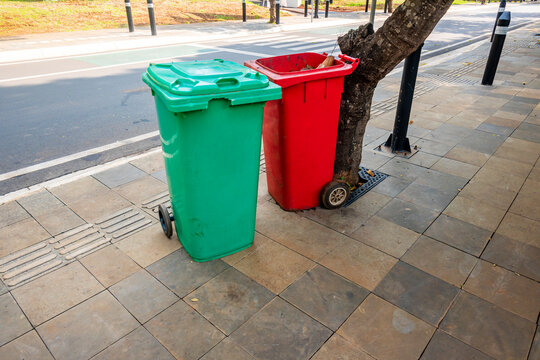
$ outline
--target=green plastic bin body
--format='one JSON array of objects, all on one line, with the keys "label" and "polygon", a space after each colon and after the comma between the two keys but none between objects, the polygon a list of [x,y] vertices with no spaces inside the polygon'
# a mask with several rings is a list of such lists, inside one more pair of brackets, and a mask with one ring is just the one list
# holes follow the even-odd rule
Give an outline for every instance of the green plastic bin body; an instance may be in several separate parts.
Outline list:
[{"label": "green plastic bin body", "polygon": [[193,260],[200,262],[222,257],[244,249],[252,245],[254,236],[261,144],[263,110],[266,101],[281,98],[281,88],[269,82],[267,78],[235,63],[220,60],[150,65],[142,80],[152,88],[155,100],[175,227],[179,240]]}]

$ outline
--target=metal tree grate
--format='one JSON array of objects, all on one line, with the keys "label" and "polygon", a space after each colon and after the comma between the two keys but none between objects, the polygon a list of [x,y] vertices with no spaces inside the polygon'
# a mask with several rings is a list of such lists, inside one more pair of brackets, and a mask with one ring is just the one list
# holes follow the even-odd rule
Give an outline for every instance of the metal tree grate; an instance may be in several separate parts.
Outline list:
[{"label": "metal tree grate", "polygon": [[378,184],[384,180],[388,175],[374,170],[371,170],[374,176],[369,175],[367,168],[361,167],[359,173],[362,179],[368,180],[364,184],[352,192],[350,197],[347,201],[342,207],[346,207],[350,205],[359,198],[365,194]]}]

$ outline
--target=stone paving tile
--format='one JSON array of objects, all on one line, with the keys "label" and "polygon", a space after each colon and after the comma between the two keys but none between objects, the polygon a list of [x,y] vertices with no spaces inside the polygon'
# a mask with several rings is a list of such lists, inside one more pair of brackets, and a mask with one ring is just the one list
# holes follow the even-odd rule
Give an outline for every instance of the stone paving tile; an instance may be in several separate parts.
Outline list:
[{"label": "stone paving tile", "polygon": [[493,358],[466,344],[439,330],[438,329],[419,360],[439,360],[443,359],[448,360],[492,360]]},{"label": "stone paving tile", "polygon": [[482,168],[491,168],[500,170],[500,172],[506,176],[509,174],[521,178],[526,178],[529,174],[533,166],[532,164],[526,164],[518,161],[510,160],[497,156],[491,156],[490,158]]},{"label": "stone paving tile", "polygon": [[255,242],[261,243],[255,249],[233,265],[238,270],[276,294],[280,293],[303,274],[307,271],[315,266],[315,263],[295,252],[257,233],[255,234]]},{"label": "stone paving tile", "polygon": [[493,116],[491,116],[482,124],[488,125],[492,125],[497,126],[501,128],[505,128],[514,129],[518,127],[521,123],[520,121],[505,118]]},{"label": "stone paving tile", "polygon": [[361,165],[369,169],[376,170],[378,169],[390,160],[391,158],[387,156],[378,154],[371,149],[364,149],[362,152],[362,156]]},{"label": "stone paving tile", "polygon": [[420,234],[377,216],[373,216],[364,226],[362,226],[351,235],[351,237],[398,258],[402,256],[418,238]]},{"label": "stone paving tile", "polygon": [[465,292],[461,292],[441,324],[441,329],[460,340],[493,357],[502,360],[525,359],[532,341],[535,329],[535,324]]},{"label": "stone paving tile", "polygon": [[331,210],[320,208],[313,210],[308,210],[301,213],[304,216],[337,231],[350,235],[392,199],[388,196],[374,192],[369,192],[357,200],[347,207]]},{"label": "stone paving tile", "polygon": [[237,270],[233,268],[229,268],[190,294],[186,298],[186,302],[224,333],[228,335],[234,331],[268,303],[275,296],[271,291],[260,285]]},{"label": "stone paving tile", "polygon": [[101,352],[92,358],[92,360],[121,360],[126,359],[149,360],[173,360],[175,359],[144,327],[140,327],[135,330]]},{"label": "stone paving tile", "polygon": [[33,216],[39,222],[42,227],[48,231],[51,235],[55,236],[62,233],[72,229],[78,226],[85,224],[85,221],[82,219],[66,206],[63,206],[58,208],[50,210],[49,212]]},{"label": "stone paving tile", "polygon": [[463,289],[506,310],[514,313],[533,322],[536,322],[540,308],[540,284],[529,279],[484,261],[479,261],[464,286]]},{"label": "stone paving tile", "polygon": [[72,203],[75,203],[86,200],[90,200],[95,197],[109,194],[109,189],[104,185],[92,177],[86,177],[84,178],[49,189],[50,192],[70,208]]},{"label": "stone paving tile", "polygon": [[465,185],[468,181],[468,179],[444,173],[430,169],[425,172],[424,176],[420,177],[414,181],[416,183],[422,185],[428,186],[435,189],[448,193],[453,193],[457,194]]},{"label": "stone paving tile", "polygon": [[456,195],[454,192],[445,192],[423,185],[412,183],[396,197],[398,198],[429,209],[439,212],[443,211]]},{"label": "stone paving tile", "polygon": [[140,268],[134,261],[123,252],[113,245],[104,248],[84,257],[80,261],[101,283],[104,287],[108,287],[138,271]]},{"label": "stone paving tile", "polygon": [[336,333],[342,336],[353,344],[359,347],[379,360],[401,360],[418,359],[434,332],[435,328],[371,293],[367,298]]},{"label": "stone paving tile", "polygon": [[371,291],[375,288],[380,281],[384,278],[397,261],[394,257],[387,255],[382,252],[354,240],[350,240],[344,241],[343,245],[335,249],[321,260],[320,264],[340,275]]},{"label": "stone paving tile", "polygon": [[160,224],[158,223],[142,230],[126,238],[115,244],[116,246],[130,257],[138,264],[142,267],[146,267],[151,264],[159,260],[182,247],[174,232],[173,235],[170,239],[164,235]]},{"label": "stone paving tile", "polygon": [[0,325],[0,346],[4,345],[28,331],[32,329],[32,327],[25,315],[21,310],[9,292],[0,296]]},{"label": "stone paving tile", "polygon": [[460,192],[460,196],[473,200],[484,202],[486,204],[502,210],[508,210],[515,198],[518,192],[502,188],[488,185],[482,182],[472,181],[467,184]]},{"label": "stone paving tile", "polygon": [[31,331],[5,345],[0,347],[0,359],[11,360],[54,360],[54,359],[44,344],[35,331]]},{"label": "stone paving tile", "polygon": [[30,195],[17,200],[20,205],[33,216],[41,215],[47,213],[53,209],[57,209],[66,206],[46,189],[41,191]]},{"label": "stone paving tile", "polygon": [[504,141],[504,137],[496,134],[488,133],[478,130],[474,130],[472,134],[466,137],[461,141],[459,143],[460,146],[476,151],[491,155],[502,145]]},{"label": "stone paving tile", "polygon": [[231,339],[240,345],[256,358],[262,360],[273,360],[277,358],[284,360],[298,360],[309,359],[332,334],[333,332],[280,298],[275,298],[266,306],[231,335]]},{"label": "stone paving tile", "polygon": [[512,160],[528,164],[534,164],[537,160],[540,152],[539,147],[540,144],[510,137],[506,139],[505,143],[496,151],[494,155],[505,159]]},{"label": "stone paving tile", "polygon": [[33,219],[29,218],[4,227],[0,229],[0,258],[12,253],[30,246],[50,237],[50,234],[40,225]]},{"label": "stone paving tile", "polygon": [[112,286],[109,290],[126,308],[140,323],[144,323],[177,301],[178,297],[176,296],[158,281],[144,270],[141,270]]},{"label": "stone paving tile", "polygon": [[531,112],[534,107],[534,104],[528,104],[521,102],[509,101],[500,108],[500,111],[514,113],[514,114],[527,115]]},{"label": "stone paving tile", "polygon": [[507,213],[497,230],[497,234],[500,234],[508,238],[515,240],[540,248],[540,222],[536,221],[517,215],[511,213]]},{"label": "stone paving tile", "polygon": [[341,336],[336,334],[334,334],[321,348],[310,360],[374,360],[374,358],[370,356],[354,345]]},{"label": "stone paving tile", "polygon": [[408,159],[404,159],[404,161],[417,165],[422,167],[429,168],[434,164],[442,158],[439,156],[434,155],[421,151],[419,151],[410,158]]},{"label": "stone paving tile", "polygon": [[280,296],[284,299],[334,331],[338,329],[341,325],[366,297],[370,292],[341,277],[321,266],[318,266],[308,272],[284,291]]},{"label": "stone paving tile", "polygon": [[492,133],[505,137],[507,137],[514,131],[514,127],[509,127],[497,125],[490,123],[486,121],[487,122],[484,122],[477,127],[477,130],[480,130],[485,132]]},{"label": "stone paving tile", "polygon": [[138,325],[137,321],[117,302],[109,292],[104,291],[95,296],[39,326],[37,331],[55,358],[70,360],[86,359],[101,351],[135,329]]},{"label": "stone paving tile", "polygon": [[494,231],[497,227],[505,214],[505,211],[491,206],[479,201],[471,200],[461,196],[457,196],[444,211],[443,213],[449,216],[456,218],[487,230]]},{"label": "stone paving tile", "polygon": [[425,236],[421,236],[407,252],[402,258],[402,260],[412,265],[453,285],[460,287],[465,281],[477,262],[477,258]]},{"label": "stone paving tile", "polygon": [[536,333],[533,344],[532,344],[528,360],[540,360],[540,329],[538,326],[536,332]]},{"label": "stone paving tile", "polygon": [[458,294],[459,289],[443,281],[412,266],[400,261],[392,269],[374,290],[375,294],[424,321],[435,326],[441,321],[456,295]]},{"label": "stone paving tile", "polygon": [[132,165],[128,163],[128,164],[121,165],[113,168],[93,175],[93,177],[108,187],[113,188],[130,182],[142,178],[147,174],[145,172]]},{"label": "stone paving tile", "polygon": [[495,234],[482,254],[481,258],[510,270],[526,276],[540,282],[540,248],[517,241],[509,239],[499,234]]},{"label": "stone paving tile", "polygon": [[131,160],[130,164],[147,173],[150,174],[160,170],[164,169],[164,161],[163,154],[160,150],[156,152],[151,154],[132,161]]},{"label": "stone paving tile", "polygon": [[401,159],[397,158],[392,159],[378,170],[386,174],[391,175],[399,179],[411,182],[415,180],[419,177],[425,175],[426,169],[422,167],[417,165],[411,164]]},{"label": "stone paving tile", "polygon": [[8,203],[0,205],[0,228],[7,226],[28,218],[30,216],[17,202],[13,201]]},{"label": "stone paving tile", "polygon": [[8,292],[8,289],[7,288],[1,279],[0,280],[0,295],[2,295],[7,292]]},{"label": "stone paving tile", "polygon": [[527,179],[524,184],[517,197],[510,208],[510,212],[538,221],[540,221],[540,206],[538,206],[540,199],[540,181],[534,181],[530,179]]},{"label": "stone paving tile", "polygon": [[431,167],[431,169],[445,173],[457,176],[468,179],[472,178],[479,169],[479,167],[474,165],[469,164],[455,160],[446,158],[441,158],[438,162]]},{"label": "stone paving tile", "polygon": [[472,165],[479,166],[483,166],[488,159],[489,159],[490,155],[479,152],[462,147],[456,146],[448,152],[445,156],[447,158],[467,163]]},{"label": "stone paving tile", "polygon": [[492,186],[501,188],[507,190],[518,192],[525,180],[525,177],[519,176],[514,175],[507,172],[505,173],[499,169],[497,169],[490,167],[487,167],[480,169],[472,179],[471,182],[479,182],[484,184],[487,186]]},{"label": "stone paving tile", "polygon": [[445,123],[457,126],[468,128],[472,130],[475,129],[490,115],[486,114],[482,114],[475,112],[467,111],[463,111],[450,119]]},{"label": "stone paving tile", "polygon": [[157,179],[165,184],[167,184],[167,177],[166,172],[165,170],[162,170],[155,172],[151,174],[151,176]]},{"label": "stone paving tile", "polygon": [[103,286],[78,262],[74,262],[45,275],[12,291],[14,297],[34,326],[38,325],[87,299],[103,290]]},{"label": "stone paving tile", "polygon": [[344,236],[339,233],[295,213],[281,210],[279,206],[270,202],[267,202],[257,207],[256,226],[256,230],[260,233],[301,254],[313,260],[319,259],[340,244]]},{"label": "stone paving tile", "polygon": [[125,184],[118,186],[113,190],[128,200],[135,204],[139,204],[155,195],[163,192],[167,190],[167,185],[155,178],[149,175],[143,177]]},{"label": "stone paving tile", "polygon": [[373,188],[372,191],[386,195],[390,197],[395,197],[411,183],[410,181],[404,180],[393,176],[389,176],[380,183]]},{"label": "stone paving tile", "polygon": [[195,360],[201,357],[222,340],[225,336],[210,323],[194,310],[182,301],[179,301],[149,321],[145,326],[148,331],[174,356],[178,359]]},{"label": "stone paving tile", "polygon": [[187,253],[182,249],[180,249],[147,267],[147,270],[162,283],[170,289],[177,295],[182,298],[226,269],[228,265],[219,259],[201,263],[194,262]]},{"label": "stone paving tile", "polygon": [[445,123],[440,126],[424,137],[424,139],[430,140],[450,145],[455,145],[463,138],[468,136],[472,133],[471,129],[467,128]]},{"label": "stone paving tile", "polygon": [[422,139],[413,144],[416,146],[423,152],[438,156],[444,156],[455,144],[450,145],[445,143],[424,139]]},{"label": "stone paving tile", "polygon": [[424,232],[436,218],[439,214],[439,212],[405,201],[398,199],[394,199],[377,213],[377,215],[389,221],[396,223],[396,224],[414,231],[420,233]]},{"label": "stone paving tile", "polygon": [[231,341],[230,338],[226,338],[213,348],[200,359],[203,360],[257,360],[238,345]]}]

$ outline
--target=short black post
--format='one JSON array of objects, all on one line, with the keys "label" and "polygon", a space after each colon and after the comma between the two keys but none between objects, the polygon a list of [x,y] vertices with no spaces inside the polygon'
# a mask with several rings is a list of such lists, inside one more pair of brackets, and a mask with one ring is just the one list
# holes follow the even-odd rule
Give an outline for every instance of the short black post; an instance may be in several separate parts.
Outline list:
[{"label": "short black post", "polygon": [[415,86],[423,43],[414,52],[407,57],[404,64],[401,84],[398,101],[393,132],[385,143],[385,147],[390,148],[392,153],[410,153],[411,149],[407,133],[414,93]]},{"label": "short black post", "polygon": [[247,18],[246,9],[246,0],[243,0],[242,3],[242,14],[243,22],[246,22]]},{"label": "short black post", "polygon": [[131,7],[130,0],[125,0],[125,5],[127,18],[128,24],[129,32],[134,32],[134,27],[133,23]]},{"label": "short black post", "polygon": [[304,0],[304,17],[307,17],[308,15],[308,8],[309,0]]},{"label": "short black post", "polygon": [[496,21],[495,21],[491,37],[490,42],[494,41],[493,40],[495,29],[497,25],[498,20],[501,15],[505,10],[506,2],[506,0],[501,0],[496,17]]},{"label": "short black post", "polygon": [[366,12],[368,12],[369,2],[369,0],[366,0],[365,11]]},{"label": "short black post", "polygon": [[506,11],[505,10],[499,18],[496,28],[494,32],[494,38],[491,47],[486,66],[483,76],[481,84],[484,85],[492,85],[505,41],[506,35],[511,18],[511,13]]},{"label": "short black post", "polygon": [[384,7],[384,13],[387,13],[388,7],[388,0],[385,0]]},{"label": "short black post", "polygon": [[153,36],[157,35],[155,20],[153,2],[153,0],[147,0],[147,3],[149,16],[151,31],[151,33]]},{"label": "short black post", "polygon": [[276,14],[276,24],[279,24],[280,22],[280,0],[276,0],[276,4],[275,8]]},{"label": "short black post", "polygon": [[319,0],[313,0],[315,1],[314,6],[314,13],[313,18],[319,18],[318,14],[319,8]]},{"label": "short black post", "polygon": [[328,18],[329,12],[329,6],[330,2],[331,1],[327,0],[325,2],[325,18]]}]

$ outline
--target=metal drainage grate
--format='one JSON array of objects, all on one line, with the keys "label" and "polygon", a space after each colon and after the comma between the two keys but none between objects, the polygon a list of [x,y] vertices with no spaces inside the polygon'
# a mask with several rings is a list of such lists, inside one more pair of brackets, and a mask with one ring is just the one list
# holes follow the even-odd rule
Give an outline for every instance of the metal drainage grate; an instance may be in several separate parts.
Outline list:
[{"label": "metal drainage grate", "polygon": [[388,175],[375,170],[371,170],[374,176],[369,175],[367,168],[361,167],[359,173],[359,175],[364,179],[368,181],[362,185],[362,186],[352,192],[350,197],[347,202],[342,207],[346,207],[350,205],[359,198],[365,194],[378,184],[384,180]]}]

